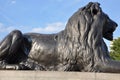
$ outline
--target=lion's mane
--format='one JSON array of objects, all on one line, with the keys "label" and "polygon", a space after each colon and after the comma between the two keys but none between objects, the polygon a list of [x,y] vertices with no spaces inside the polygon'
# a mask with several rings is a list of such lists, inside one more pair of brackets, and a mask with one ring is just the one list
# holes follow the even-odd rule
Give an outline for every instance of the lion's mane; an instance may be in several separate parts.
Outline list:
[{"label": "lion's mane", "polygon": [[[103,36],[102,31],[103,33],[103,25],[105,24],[104,20],[101,19],[102,15],[99,11],[101,11],[101,7],[100,9],[99,4],[96,5],[96,4],[89,3],[87,7],[80,8],[69,20],[64,31],[59,34],[59,35],[63,35],[58,37],[59,39],[60,45],[59,43],[58,48],[59,46],[58,51],[65,54],[60,55],[65,58],[69,58],[70,60],[70,62],[76,62],[76,63],[80,69],[78,70],[90,71],[95,71],[99,69],[96,69],[97,61],[105,62],[104,61],[106,56],[109,57],[108,52],[108,50],[105,43],[104,44]],[[97,12],[98,11],[98,14]]]}]

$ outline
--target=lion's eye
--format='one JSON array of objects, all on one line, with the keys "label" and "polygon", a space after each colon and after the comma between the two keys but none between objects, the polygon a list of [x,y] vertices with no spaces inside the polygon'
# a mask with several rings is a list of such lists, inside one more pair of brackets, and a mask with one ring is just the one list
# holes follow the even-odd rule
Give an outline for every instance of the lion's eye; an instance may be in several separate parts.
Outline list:
[{"label": "lion's eye", "polygon": [[97,9],[93,9],[92,12],[95,16],[96,15],[98,11]]}]

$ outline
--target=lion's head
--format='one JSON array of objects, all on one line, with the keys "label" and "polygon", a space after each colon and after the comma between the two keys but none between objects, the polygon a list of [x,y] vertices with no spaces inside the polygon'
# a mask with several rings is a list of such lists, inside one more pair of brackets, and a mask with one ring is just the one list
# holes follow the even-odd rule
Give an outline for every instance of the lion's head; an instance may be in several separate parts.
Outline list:
[{"label": "lion's head", "polygon": [[[103,37],[109,40],[113,40],[113,33],[115,30],[117,26],[117,24],[113,21],[106,15],[105,17],[106,19],[105,23],[103,27]],[[104,13],[104,15],[105,15],[105,14]]]},{"label": "lion's head", "polygon": [[93,36],[94,34],[94,37],[99,37],[99,39],[103,37],[109,40],[112,40],[113,38],[113,33],[117,26],[117,23],[116,23],[109,18],[102,10],[99,3],[95,3],[91,2],[90,3],[86,5],[87,6],[81,8],[74,14],[73,15],[69,20],[67,25],[66,30],[68,31],[68,35],[70,35],[70,37],[80,36],[82,40],[83,39],[84,40],[85,38],[90,36],[91,35]]},{"label": "lion's head", "polygon": [[[81,65],[85,66],[87,71],[91,71],[95,65],[97,61],[103,61],[106,59],[104,58],[109,58],[109,53],[106,45],[103,39],[103,37],[109,40],[112,40],[113,38],[113,33],[115,29],[117,26],[117,24],[108,17],[102,10],[99,3],[95,3],[91,2],[85,6],[81,8],[75,13],[72,16],[69,20],[66,26],[65,30],[65,34],[66,42],[63,44],[66,44],[67,47],[65,47],[63,51],[66,52],[71,53],[72,57],[74,56],[78,59],[80,59],[80,65]],[[62,47],[61,51],[62,49],[63,49]],[[65,49],[67,48],[69,49]],[[81,64],[82,63],[84,64]]]}]

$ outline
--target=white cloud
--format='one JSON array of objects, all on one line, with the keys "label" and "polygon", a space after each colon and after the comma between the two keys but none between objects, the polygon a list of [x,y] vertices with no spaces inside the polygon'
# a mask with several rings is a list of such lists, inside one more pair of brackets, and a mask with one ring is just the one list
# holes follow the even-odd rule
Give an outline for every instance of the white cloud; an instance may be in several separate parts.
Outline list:
[{"label": "white cloud", "polygon": [[75,0],[76,2],[80,2],[82,0]]},{"label": "white cloud", "polygon": [[7,26],[4,24],[0,22],[0,33],[3,35],[0,35],[0,41],[9,33],[14,30],[17,29],[23,32],[24,33],[28,32],[26,33],[32,32],[39,33],[43,33],[47,34],[51,33],[55,33],[59,32],[65,28],[65,23],[59,22],[48,24],[44,27],[38,27],[34,28],[31,26],[23,26],[25,25],[21,26],[14,26],[16,25],[12,26]]},{"label": "white cloud", "polygon": [[6,26],[2,23],[0,23],[0,32],[6,32],[7,33],[15,29],[13,26],[7,26],[9,27]]},{"label": "white cloud", "polygon": [[56,0],[59,2],[65,1],[63,0]]},{"label": "white cloud", "polygon": [[43,33],[55,33],[60,31],[64,29],[65,27],[65,23],[60,22],[56,22],[56,23],[47,24],[46,27],[37,27],[32,29],[32,32]]},{"label": "white cloud", "polygon": [[0,23],[0,41],[10,32],[16,28],[12,26],[6,26],[2,23]]},{"label": "white cloud", "polygon": [[11,4],[15,4],[16,2],[16,0],[12,0],[11,3]]},{"label": "white cloud", "polygon": [[[65,0],[63,0],[52,0],[54,1],[61,2]],[[82,0],[75,0],[72,2],[80,2]],[[68,1],[70,0],[66,0]]]},{"label": "white cloud", "polygon": [[21,30],[23,32],[30,32],[43,33],[56,33],[64,29],[65,27],[65,23],[60,22],[56,22],[54,23],[46,24],[46,26],[44,27],[36,27],[32,28],[32,26],[23,26],[25,25],[21,26],[7,26],[2,23],[0,23],[0,33],[8,33],[15,29]]}]

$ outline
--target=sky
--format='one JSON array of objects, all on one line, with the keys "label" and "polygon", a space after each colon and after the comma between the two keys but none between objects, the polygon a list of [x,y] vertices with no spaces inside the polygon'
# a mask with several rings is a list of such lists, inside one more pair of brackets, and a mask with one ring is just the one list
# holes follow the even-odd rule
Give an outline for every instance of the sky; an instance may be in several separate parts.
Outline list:
[{"label": "sky", "polygon": [[[13,30],[17,29],[22,31],[24,33],[31,32],[51,34],[52,33],[56,33],[64,29],[66,24],[68,20],[72,15],[74,13],[81,7],[85,6],[88,3],[92,1],[93,2],[99,2],[103,11],[104,12],[109,15],[109,17],[117,23],[118,23],[118,26],[115,32],[114,33],[114,38],[116,38],[120,37],[120,4],[120,0],[0,0],[0,41],[9,33]],[[109,47],[110,43],[110,42],[106,40],[105,41]]]}]

